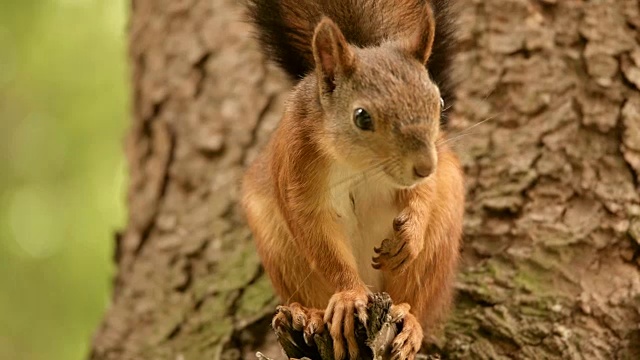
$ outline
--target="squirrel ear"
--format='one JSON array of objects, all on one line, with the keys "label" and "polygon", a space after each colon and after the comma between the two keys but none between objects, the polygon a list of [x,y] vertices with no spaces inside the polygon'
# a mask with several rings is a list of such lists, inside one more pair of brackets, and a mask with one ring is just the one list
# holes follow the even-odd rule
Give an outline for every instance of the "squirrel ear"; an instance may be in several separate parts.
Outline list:
[{"label": "squirrel ear", "polygon": [[431,54],[435,36],[435,17],[431,6],[428,2],[425,6],[425,13],[420,24],[418,31],[410,41],[408,47],[409,52],[419,61],[424,64],[426,64]]},{"label": "squirrel ear", "polygon": [[316,27],[314,32],[313,41],[313,53],[318,76],[324,90],[330,92],[334,91],[336,84],[336,77],[339,75],[348,75],[353,71],[355,63],[355,55],[349,46],[344,36],[336,24],[329,18],[323,17]]}]

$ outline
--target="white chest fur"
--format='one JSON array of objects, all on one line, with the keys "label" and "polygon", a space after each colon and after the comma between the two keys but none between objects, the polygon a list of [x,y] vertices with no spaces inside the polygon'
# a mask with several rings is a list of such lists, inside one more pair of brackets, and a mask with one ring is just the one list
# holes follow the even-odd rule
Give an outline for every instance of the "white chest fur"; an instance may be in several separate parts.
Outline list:
[{"label": "white chest fur", "polygon": [[394,190],[385,180],[381,179],[381,174],[371,174],[336,165],[333,169],[330,177],[332,204],[349,242],[349,246],[355,259],[360,277],[374,292],[383,290],[383,279],[381,271],[373,269],[371,260],[374,255],[374,246],[379,246],[383,239],[391,237],[393,230],[392,224],[394,218],[399,212],[394,200]]}]

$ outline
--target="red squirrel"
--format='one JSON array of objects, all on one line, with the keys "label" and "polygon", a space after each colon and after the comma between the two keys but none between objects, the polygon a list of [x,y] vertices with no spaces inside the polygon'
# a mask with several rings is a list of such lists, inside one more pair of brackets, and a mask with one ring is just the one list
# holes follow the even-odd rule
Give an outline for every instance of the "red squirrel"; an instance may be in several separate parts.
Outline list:
[{"label": "red squirrel", "polygon": [[449,0],[249,0],[249,12],[264,50],[297,82],[286,103],[284,114],[267,147],[249,167],[243,180],[242,203],[264,268],[281,300],[323,310],[305,312],[299,323],[307,335],[320,331],[326,323],[334,342],[335,359],[358,358],[358,349],[354,333],[354,321],[365,321],[368,295],[374,292],[388,292],[395,304],[390,311],[403,328],[392,344],[394,359],[413,359],[420,348],[424,330],[431,330],[445,315],[452,301],[452,291],[459,254],[464,204],[463,174],[457,158],[446,143],[442,121],[445,104],[452,100],[452,83],[449,79],[453,23]]}]

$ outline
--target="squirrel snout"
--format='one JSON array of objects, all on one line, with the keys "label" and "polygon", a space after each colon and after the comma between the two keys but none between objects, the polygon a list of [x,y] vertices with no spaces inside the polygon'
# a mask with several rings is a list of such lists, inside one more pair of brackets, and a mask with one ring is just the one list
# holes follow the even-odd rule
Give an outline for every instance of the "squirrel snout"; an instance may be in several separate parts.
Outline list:
[{"label": "squirrel snout", "polygon": [[419,179],[423,179],[428,177],[434,173],[437,165],[437,154],[434,152],[427,152],[413,158],[413,174],[415,178]]},{"label": "squirrel snout", "polygon": [[425,178],[432,174],[433,172],[433,164],[430,162],[418,162],[416,163],[415,163],[413,168],[414,174],[416,177],[421,178]]}]

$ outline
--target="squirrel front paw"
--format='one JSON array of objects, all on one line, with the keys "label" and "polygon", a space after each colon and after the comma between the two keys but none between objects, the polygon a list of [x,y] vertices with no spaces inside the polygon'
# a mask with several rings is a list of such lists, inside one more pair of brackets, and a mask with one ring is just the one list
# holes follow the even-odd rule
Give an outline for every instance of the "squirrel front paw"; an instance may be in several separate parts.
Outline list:
[{"label": "squirrel front paw", "polygon": [[410,305],[406,303],[391,306],[390,313],[392,321],[398,324],[402,324],[402,328],[401,333],[397,334],[392,344],[392,360],[402,360],[407,359],[411,360],[415,359],[416,355],[419,351],[421,347],[423,338],[423,331],[421,326],[413,314],[410,313]]},{"label": "squirrel front paw", "polygon": [[325,312],[324,321],[328,324],[330,334],[333,340],[334,356],[335,360],[341,360],[345,358],[346,354],[344,341],[346,338],[346,347],[349,353],[350,359],[357,359],[359,351],[355,335],[355,318],[356,314],[361,324],[366,324],[367,318],[367,311],[368,295],[366,289],[337,292],[331,297],[327,308]]},{"label": "squirrel front paw", "polygon": [[314,341],[314,335],[323,333],[324,327],[323,317],[325,311],[311,308],[306,308],[298,303],[292,303],[288,306],[278,306],[276,314],[272,320],[272,327],[278,336],[286,332],[287,327],[299,331],[303,331],[303,337],[306,344],[311,345]]},{"label": "squirrel front paw", "polygon": [[384,239],[379,247],[374,247],[374,251],[378,255],[372,258],[372,266],[376,269],[401,273],[406,270],[413,260],[417,258],[418,254],[422,251],[424,230],[418,223],[414,215],[408,211],[404,211],[394,219],[393,224],[394,233],[392,239]]}]

